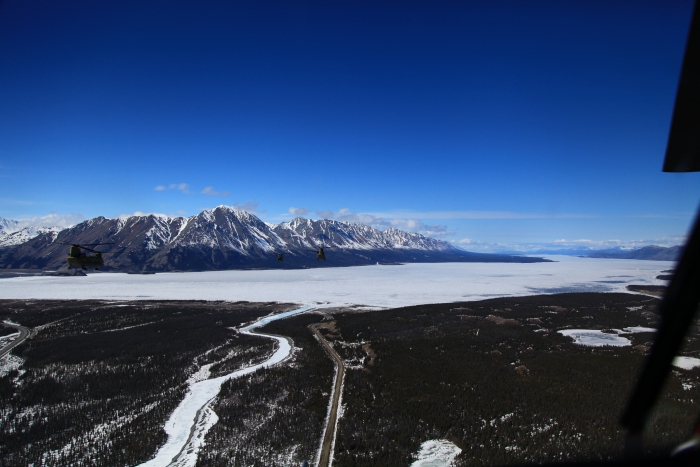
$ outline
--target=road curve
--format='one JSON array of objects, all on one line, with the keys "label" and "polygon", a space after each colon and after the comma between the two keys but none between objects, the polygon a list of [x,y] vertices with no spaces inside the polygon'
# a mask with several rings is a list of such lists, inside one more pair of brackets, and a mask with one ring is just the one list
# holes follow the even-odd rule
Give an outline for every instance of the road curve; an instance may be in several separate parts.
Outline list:
[{"label": "road curve", "polygon": [[15,347],[20,344],[30,336],[31,332],[28,328],[18,325],[5,322],[0,322],[1,325],[12,328],[16,329],[20,332],[20,336],[0,349],[0,358],[4,357]]},{"label": "road curve", "polygon": [[337,415],[345,369],[343,361],[321,334],[317,328],[318,324],[310,325],[310,328],[335,361],[337,367],[337,371],[334,383],[333,398],[326,428],[323,438],[319,460],[318,467],[329,467],[331,460],[330,455],[336,431],[337,421]]}]

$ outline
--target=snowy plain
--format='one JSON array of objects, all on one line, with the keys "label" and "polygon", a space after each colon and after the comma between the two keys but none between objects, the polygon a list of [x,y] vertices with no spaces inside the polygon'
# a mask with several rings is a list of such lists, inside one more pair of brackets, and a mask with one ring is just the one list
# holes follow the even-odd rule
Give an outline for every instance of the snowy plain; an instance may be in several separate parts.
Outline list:
[{"label": "snowy plain", "polygon": [[260,302],[278,301],[306,304],[324,302],[339,305],[362,305],[374,307],[396,307],[420,304],[479,300],[488,298],[566,292],[625,292],[627,284],[664,285],[666,281],[654,279],[661,271],[673,268],[674,262],[583,258],[564,256],[549,256],[556,262],[540,263],[418,263],[391,266],[381,265],[355,267],[290,270],[263,270],[168,273],[149,275],[91,272],[86,276],[63,277],[39,276],[0,279],[0,299],[81,299],[136,300],[152,299],[249,301]]}]

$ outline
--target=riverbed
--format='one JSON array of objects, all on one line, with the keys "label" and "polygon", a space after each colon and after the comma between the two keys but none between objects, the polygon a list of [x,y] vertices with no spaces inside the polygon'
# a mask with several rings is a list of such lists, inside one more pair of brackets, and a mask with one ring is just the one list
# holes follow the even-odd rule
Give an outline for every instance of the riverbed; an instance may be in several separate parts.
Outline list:
[{"label": "riverbed", "polygon": [[255,329],[266,325],[273,321],[281,319],[310,310],[314,306],[306,306],[297,309],[265,317],[240,329],[240,333],[267,337],[277,341],[277,348],[267,361],[215,378],[207,379],[209,370],[212,364],[204,365],[195,377],[190,379],[189,389],[182,402],[178,405],[165,424],[164,429],[168,437],[167,441],[156,453],[154,458],[139,467],[195,467],[198,452],[209,429],[216,424],[218,418],[211,407],[222,385],[225,381],[252,373],[261,368],[275,365],[287,359],[291,353],[292,345],[287,338],[254,332]]}]

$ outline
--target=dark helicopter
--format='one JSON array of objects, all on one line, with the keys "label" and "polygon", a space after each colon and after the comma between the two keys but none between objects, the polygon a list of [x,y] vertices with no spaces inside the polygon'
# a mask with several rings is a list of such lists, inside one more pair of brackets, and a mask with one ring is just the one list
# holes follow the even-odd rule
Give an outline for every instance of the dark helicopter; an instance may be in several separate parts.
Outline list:
[{"label": "dark helicopter", "polygon": [[278,253],[277,256],[277,261],[279,262],[283,262],[284,260],[283,254],[282,253]]},{"label": "dark helicopter", "polygon": [[[85,271],[89,266],[97,270],[104,265],[104,260],[102,256],[102,252],[89,248],[94,246],[103,245],[114,244],[113,242],[86,244],[75,244],[63,242],[58,242],[62,244],[71,246],[68,257],[66,258],[70,267],[80,267]],[[82,250],[84,250],[95,253],[95,255],[84,254]]]},{"label": "dark helicopter", "polygon": [[326,260],[324,248],[326,249],[329,248],[333,248],[331,247],[317,247],[317,249],[313,250],[308,250],[315,253],[316,253],[316,257],[317,261],[320,260]]}]

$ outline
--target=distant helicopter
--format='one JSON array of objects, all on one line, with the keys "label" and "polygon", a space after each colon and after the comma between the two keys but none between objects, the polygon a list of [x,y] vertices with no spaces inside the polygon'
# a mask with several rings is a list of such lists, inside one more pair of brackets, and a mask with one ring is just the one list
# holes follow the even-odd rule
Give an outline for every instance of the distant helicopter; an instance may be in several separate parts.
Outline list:
[{"label": "distant helicopter", "polygon": [[[64,242],[59,242],[60,244],[69,245],[71,246],[68,257],[66,258],[70,267],[80,267],[85,271],[89,266],[97,270],[104,265],[104,260],[101,252],[88,247],[102,245],[115,244],[111,242],[88,244],[75,244]],[[95,255],[90,255],[82,252],[82,250],[86,250],[95,253]]]},{"label": "distant helicopter", "polygon": [[316,250],[308,250],[316,253],[316,257],[317,261],[320,260],[326,260],[325,251],[324,253],[324,248],[333,248],[331,247],[328,246],[324,247],[319,247],[318,246]]},{"label": "distant helicopter", "polygon": [[279,262],[283,262],[284,260],[283,255],[282,253],[278,253],[277,256],[277,261]]}]

